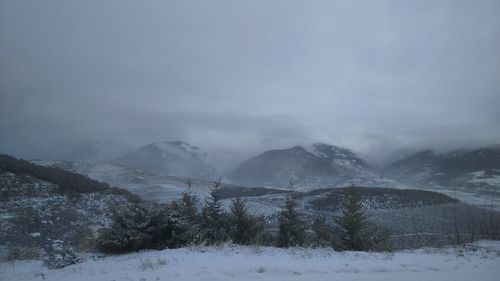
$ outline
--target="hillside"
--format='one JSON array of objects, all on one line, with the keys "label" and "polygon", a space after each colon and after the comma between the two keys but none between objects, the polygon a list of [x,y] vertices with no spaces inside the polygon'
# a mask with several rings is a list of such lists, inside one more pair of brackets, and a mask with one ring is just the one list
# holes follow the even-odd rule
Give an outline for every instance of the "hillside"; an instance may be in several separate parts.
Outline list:
[{"label": "hillside", "polygon": [[[439,245],[448,244],[454,240],[454,217],[455,211],[460,214],[458,226],[463,233],[472,233],[477,239],[480,231],[480,221],[485,220],[487,214],[480,208],[461,202],[457,202],[454,198],[454,194],[446,195],[437,192],[421,190],[374,187],[357,187],[363,199],[363,205],[371,219],[378,222],[382,226],[395,234],[392,240],[396,248],[413,248],[425,245]],[[180,199],[183,192],[190,191],[203,200],[210,192],[212,185],[210,181],[187,178],[168,176],[161,173],[129,168],[116,165],[87,165],[69,162],[35,161],[38,163],[81,172],[95,179],[124,187],[145,199],[160,203],[165,203]],[[287,188],[245,187],[225,183],[218,193],[227,210],[233,198],[242,197],[251,213],[268,217],[271,228],[276,228],[275,216],[282,206]],[[295,196],[301,212],[307,221],[311,222],[317,214],[322,214],[330,219],[339,212],[345,189],[337,186],[329,188],[299,189]],[[192,182],[190,190],[186,183],[188,179]],[[500,215],[495,213],[494,218],[500,219]],[[484,205],[481,200],[477,205]],[[489,211],[489,204],[485,206]]]},{"label": "hillside", "polygon": [[490,191],[495,187],[500,187],[500,148],[493,146],[470,151],[457,151],[445,153],[437,153],[431,150],[421,151],[391,164],[382,171],[383,175],[402,183],[415,185],[419,187],[451,187],[471,191]]},{"label": "hillside", "polygon": [[163,173],[167,175],[181,177],[189,177],[207,179],[211,179],[216,175],[216,171],[211,159],[208,154],[196,147],[181,141],[165,141],[161,142],[152,143],[112,161],[111,164],[116,164],[127,167]]},{"label": "hillside", "polygon": [[368,164],[353,152],[347,149],[321,143],[317,143],[309,147],[296,146],[288,149],[272,150],[263,153],[247,160],[234,169],[229,175],[229,179],[238,184],[268,186],[279,186],[283,187],[287,185],[290,179],[294,180],[297,185],[307,185],[323,187],[346,185],[348,183],[353,183],[372,186],[386,184],[383,179],[372,172]]},{"label": "hillside", "polygon": [[92,247],[92,242],[97,230],[109,224],[113,211],[122,208],[127,208],[139,202],[140,198],[126,190],[110,186],[90,179],[85,176],[56,168],[39,166],[5,155],[0,155],[0,224],[1,228],[0,239],[1,257],[33,258],[38,257],[46,262],[49,267],[58,267],[72,262],[76,259],[75,252],[85,250]]}]

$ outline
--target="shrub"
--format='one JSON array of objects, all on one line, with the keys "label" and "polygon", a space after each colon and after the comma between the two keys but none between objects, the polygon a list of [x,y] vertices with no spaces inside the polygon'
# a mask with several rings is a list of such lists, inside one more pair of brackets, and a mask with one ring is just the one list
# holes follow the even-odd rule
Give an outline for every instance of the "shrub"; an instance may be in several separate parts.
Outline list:
[{"label": "shrub", "polygon": [[113,253],[117,253],[135,251],[146,249],[161,249],[166,247],[171,248],[179,247],[183,245],[183,230],[177,224],[175,220],[170,217],[170,209],[167,207],[151,211],[138,207],[115,213],[113,216],[113,221],[110,227],[101,231],[98,241],[98,249],[103,252]]}]

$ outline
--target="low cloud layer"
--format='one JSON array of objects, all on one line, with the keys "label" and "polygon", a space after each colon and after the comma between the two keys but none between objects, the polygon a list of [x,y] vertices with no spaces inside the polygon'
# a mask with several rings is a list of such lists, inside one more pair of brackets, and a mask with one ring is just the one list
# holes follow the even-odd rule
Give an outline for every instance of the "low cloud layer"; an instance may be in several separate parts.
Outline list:
[{"label": "low cloud layer", "polygon": [[0,9],[0,152],[26,157],[35,157],[54,154],[63,147],[88,140],[103,140],[134,148],[154,141],[180,139],[211,151],[235,151],[242,156],[267,149],[320,141],[348,147],[373,158],[383,158],[398,150],[433,147],[441,150],[498,143],[500,139],[500,16],[500,1],[165,1],[1,1]]}]

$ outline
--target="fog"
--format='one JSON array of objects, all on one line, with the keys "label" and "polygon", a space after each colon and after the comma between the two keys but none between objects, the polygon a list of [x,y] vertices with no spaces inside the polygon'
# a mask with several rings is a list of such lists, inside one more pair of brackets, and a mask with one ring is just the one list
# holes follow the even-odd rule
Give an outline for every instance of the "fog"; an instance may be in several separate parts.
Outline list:
[{"label": "fog", "polygon": [[0,1],[0,152],[28,158],[57,156],[61,151],[85,141],[105,142],[124,151],[156,141],[180,139],[214,153],[227,153],[239,159],[269,149],[316,142],[324,142],[350,148],[372,159],[389,159],[399,152],[428,148],[443,150],[500,143],[500,1],[169,1]]}]

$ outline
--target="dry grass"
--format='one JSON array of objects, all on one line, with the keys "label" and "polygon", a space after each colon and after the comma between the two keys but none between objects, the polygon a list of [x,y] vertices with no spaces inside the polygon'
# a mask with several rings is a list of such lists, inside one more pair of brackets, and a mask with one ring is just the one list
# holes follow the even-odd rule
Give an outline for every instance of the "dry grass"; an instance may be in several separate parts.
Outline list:
[{"label": "dry grass", "polygon": [[140,269],[144,271],[148,269],[155,270],[167,265],[167,260],[159,257],[154,258],[150,257],[146,257],[144,258],[140,258]]}]

